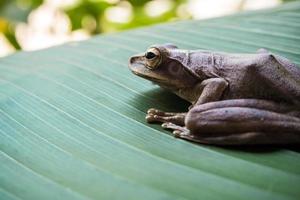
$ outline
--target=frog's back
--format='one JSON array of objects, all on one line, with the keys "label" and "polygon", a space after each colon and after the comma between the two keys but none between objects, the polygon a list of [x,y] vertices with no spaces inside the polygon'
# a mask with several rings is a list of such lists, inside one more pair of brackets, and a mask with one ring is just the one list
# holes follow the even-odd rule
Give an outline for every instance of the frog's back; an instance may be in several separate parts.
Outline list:
[{"label": "frog's back", "polygon": [[[295,64],[283,57],[271,54],[272,53],[257,53],[255,54],[230,54],[224,55],[222,67],[216,66],[216,70],[219,76],[225,79],[229,82],[229,91],[224,95],[223,99],[244,98],[251,98],[266,99],[278,101],[285,101],[290,102],[293,98],[300,102],[300,68]],[[280,79],[286,79],[293,80],[293,86],[276,84]],[[285,87],[292,87],[296,88],[296,95],[288,95],[283,91]],[[268,71],[266,69],[268,69],[269,74],[263,73],[260,72],[260,68],[265,68],[261,71]],[[270,81],[270,77],[272,77],[273,81]],[[275,76],[277,79],[273,80]]]},{"label": "frog's back", "polygon": [[[260,67],[274,67],[274,70],[270,70],[270,73],[274,73],[275,76],[294,79],[298,84],[298,91],[300,91],[300,68],[285,58],[266,52],[250,54],[234,54],[219,52],[214,52],[202,51],[190,56],[192,60],[197,60],[197,65],[191,65],[193,66],[198,66],[193,68],[194,72],[200,75],[204,73],[209,78],[214,78],[218,77],[223,78],[229,82],[229,89],[223,94],[223,99],[253,98],[260,99],[266,99],[280,101],[289,101],[290,99],[278,87],[274,87],[274,82],[268,82],[266,77],[259,73],[257,69]],[[281,70],[285,73],[281,73],[275,69],[276,65],[270,66],[271,60],[272,58],[281,65]]]}]

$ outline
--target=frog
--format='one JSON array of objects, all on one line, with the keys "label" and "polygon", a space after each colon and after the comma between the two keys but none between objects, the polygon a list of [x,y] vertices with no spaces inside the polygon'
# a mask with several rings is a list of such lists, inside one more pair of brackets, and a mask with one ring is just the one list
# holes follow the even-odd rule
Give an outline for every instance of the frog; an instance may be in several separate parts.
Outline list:
[{"label": "frog", "polygon": [[151,108],[147,112],[145,118],[148,123],[161,123],[162,128],[170,130],[175,137],[197,143],[212,145],[242,145],[287,144],[300,143],[300,69],[295,63],[284,57],[273,53],[263,48],[252,53],[228,53],[220,51],[212,51],[200,49],[192,50],[178,48],[175,44],[164,44],[152,45],[144,52],[129,57],[129,68],[133,74],[152,82],[184,99],[191,104],[184,112],[169,112]]}]

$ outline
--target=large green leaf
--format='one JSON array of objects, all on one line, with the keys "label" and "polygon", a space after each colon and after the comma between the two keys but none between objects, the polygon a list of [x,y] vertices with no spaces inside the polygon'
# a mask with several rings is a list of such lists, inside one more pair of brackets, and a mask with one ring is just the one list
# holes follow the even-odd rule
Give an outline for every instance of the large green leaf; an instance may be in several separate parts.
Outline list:
[{"label": "large green leaf", "polygon": [[145,123],[145,111],[152,106],[166,110],[181,110],[186,108],[187,104],[175,96],[142,79],[131,74],[127,67],[128,57],[133,54],[144,51],[146,47],[154,43],[172,42],[183,48],[201,48],[213,50],[233,52],[253,52],[262,47],[287,57],[300,64],[300,3],[296,2],[272,10],[242,13],[238,15],[204,21],[186,21],[162,25],[109,35],[99,36],[84,42],[68,44],[36,52],[22,52],[0,60],[0,199],[162,199],[300,199],[300,154],[296,151],[286,148],[227,148],[199,145],[174,138],[158,126]]}]

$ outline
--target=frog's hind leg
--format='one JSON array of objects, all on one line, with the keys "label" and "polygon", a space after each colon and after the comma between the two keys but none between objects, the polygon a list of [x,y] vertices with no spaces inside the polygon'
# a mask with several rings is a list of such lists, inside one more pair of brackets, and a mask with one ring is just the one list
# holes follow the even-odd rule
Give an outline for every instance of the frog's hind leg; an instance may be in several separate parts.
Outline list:
[{"label": "frog's hind leg", "polygon": [[202,104],[198,106],[193,109],[193,112],[202,112],[208,110],[229,107],[254,108],[262,110],[266,110],[285,114],[295,116],[300,118],[300,108],[296,106],[294,106],[284,103],[280,103],[272,101],[259,99],[231,99],[229,100],[225,100],[213,102]]},{"label": "frog's hind leg", "polygon": [[[253,144],[277,144],[300,143],[300,118],[294,116],[288,106],[280,105],[278,111],[273,110],[273,106],[277,103],[263,101],[263,100],[227,100],[228,101],[214,102],[197,106],[188,112],[185,122],[186,127],[190,132],[188,137],[184,136],[182,138],[202,143],[228,145]],[[265,109],[260,107],[264,102],[266,106]],[[252,105],[257,101],[259,106]],[[247,102],[249,103],[247,108]]]}]

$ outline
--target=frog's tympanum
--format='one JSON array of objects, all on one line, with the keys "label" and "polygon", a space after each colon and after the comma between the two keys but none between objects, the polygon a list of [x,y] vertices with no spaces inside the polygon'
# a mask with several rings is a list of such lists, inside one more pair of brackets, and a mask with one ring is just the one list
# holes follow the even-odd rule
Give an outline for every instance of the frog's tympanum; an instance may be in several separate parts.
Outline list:
[{"label": "frog's tympanum", "polygon": [[151,46],[145,53],[131,57],[129,63],[130,70],[135,74],[151,81],[183,98],[191,103],[188,111],[184,113],[175,113],[165,112],[152,108],[148,110],[146,117],[147,122],[162,122],[162,128],[173,129],[173,134],[177,137],[196,142],[210,144],[230,145],[253,144],[277,144],[300,143],[300,68],[287,59],[271,53],[264,49],[259,50],[252,54],[233,54],[200,50],[182,50],[171,44]]}]

